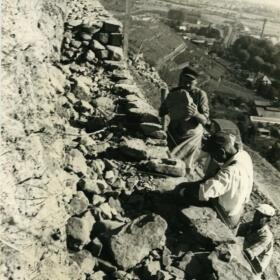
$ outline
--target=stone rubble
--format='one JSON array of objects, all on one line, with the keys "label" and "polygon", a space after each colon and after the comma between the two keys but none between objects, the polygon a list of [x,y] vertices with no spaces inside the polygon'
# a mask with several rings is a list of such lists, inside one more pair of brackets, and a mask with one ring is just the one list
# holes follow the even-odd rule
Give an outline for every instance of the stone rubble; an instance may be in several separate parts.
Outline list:
[{"label": "stone rubble", "polygon": [[[6,239],[1,240],[1,252],[7,260],[1,265],[0,278],[7,279],[45,279],[118,280],[157,279],[251,279],[252,273],[248,264],[241,254],[242,240],[237,239],[216,216],[214,210],[186,205],[177,195],[176,185],[192,180],[185,173],[185,167],[182,161],[171,158],[167,146],[166,133],[162,130],[159,114],[146,98],[150,92],[143,89],[139,80],[147,81],[159,90],[164,85],[154,68],[149,66],[141,57],[132,60],[123,56],[123,28],[121,23],[112,18],[96,0],[40,1],[33,6],[27,0],[19,1],[5,1],[4,10],[11,8],[9,13],[3,17],[5,34],[14,31],[13,36],[4,36],[4,65],[6,72],[4,76],[3,129],[3,183],[5,189],[2,209],[4,218],[1,224]],[[6,30],[5,21],[9,21],[10,30]],[[24,32],[34,35],[29,39]]]},{"label": "stone rubble", "polygon": [[[180,217],[180,206],[167,203],[164,195],[175,188],[175,179],[181,180],[186,174],[185,162],[170,158],[165,133],[162,129],[158,112],[149,103],[131,75],[122,47],[123,41],[122,24],[111,17],[102,9],[93,8],[90,19],[79,9],[71,14],[65,25],[64,39],[62,43],[61,63],[68,71],[69,90],[64,93],[63,108],[72,126],[77,129],[78,133],[69,144],[66,171],[79,177],[77,184],[77,194],[70,199],[69,206],[71,215],[66,226],[68,250],[73,254],[73,259],[84,272],[88,279],[201,279],[209,279],[214,275],[226,275],[230,279],[230,269],[226,268],[227,272],[222,272],[215,266],[219,259],[215,253],[215,247],[225,243],[235,243],[235,238],[219,219],[211,209],[190,207],[182,211],[184,217]],[[137,68],[146,69],[147,65],[139,59]],[[207,252],[211,248],[210,252],[197,256],[195,251],[200,250]],[[200,262],[205,270],[197,269]],[[155,75],[152,81],[161,79]],[[230,265],[234,272],[235,264]],[[188,227],[192,229],[185,232]]]}]

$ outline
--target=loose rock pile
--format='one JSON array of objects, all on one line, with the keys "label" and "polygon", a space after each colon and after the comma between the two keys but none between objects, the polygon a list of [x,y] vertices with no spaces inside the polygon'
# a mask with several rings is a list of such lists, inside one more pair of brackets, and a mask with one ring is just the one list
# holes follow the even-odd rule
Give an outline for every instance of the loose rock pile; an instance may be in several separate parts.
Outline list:
[{"label": "loose rock pile", "polygon": [[[162,129],[157,111],[149,104],[129,73],[123,54],[122,45],[122,24],[110,19],[98,10],[94,20],[69,19],[65,26],[65,32],[62,47],[61,67],[68,76],[68,89],[61,98],[60,108],[63,115],[68,117],[73,129],[65,132],[69,137],[67,164],[64,169],[77,177],[77,192],[69,202],[69,219],[66,226],[67,244],[71,257],[83,273],[86,279],[223,279],[215,276],[224,275],[214,267],[219,252],[209,254],[222,244],[235,241],[231,233],[209,209],[191,207],[179,213],[184,206],[174,199],[174,189],[177,183],[185,180],[185,166],[182,161],[170,158],[167,146],[166,134]],[[210,213],[209,219],[202,219],[205,212]],[[226,266],[227,274],[232,265],[229,261]],[[167,183],[170,192],[162,190]]]}]

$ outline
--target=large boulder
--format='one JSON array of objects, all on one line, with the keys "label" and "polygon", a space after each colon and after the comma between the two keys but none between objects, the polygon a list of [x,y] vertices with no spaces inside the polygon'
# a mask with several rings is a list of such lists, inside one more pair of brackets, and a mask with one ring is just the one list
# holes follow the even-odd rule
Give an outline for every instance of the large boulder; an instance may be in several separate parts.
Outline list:
[{"label": "large boulder", "polygon": [[206,207],[198,207],[192,206],[182,210],[183,216],[187,219],[188,223],[191,227],[194,237],[198,243],[208,248],[212,248],[219,244],[224,243],[235,243],[236,239],[233,233],[221,220],[217,218],[217,214],[213,209]]},{"label": "large boulder", "polygon": [[217,247],[216,250],[211,253],[208,258],[211,261],[212,267],[219,280],[251,280],[256,279],[247,260],[244,257],[242,249],[242,243],[238,242],[235,244],[224,244]]},{"label": "large boulder", "polygon": [[165,232],[167,228],[167,224],[165,220],[158,215],[152,214],[144,215],[136,219],[130,223],[124,226],[119,233],[113,236],[110,241],[110,248],[113,257],[117,265],[125,270],[133,267],[149,254],[152,250],[163,247],[166,241]]}]

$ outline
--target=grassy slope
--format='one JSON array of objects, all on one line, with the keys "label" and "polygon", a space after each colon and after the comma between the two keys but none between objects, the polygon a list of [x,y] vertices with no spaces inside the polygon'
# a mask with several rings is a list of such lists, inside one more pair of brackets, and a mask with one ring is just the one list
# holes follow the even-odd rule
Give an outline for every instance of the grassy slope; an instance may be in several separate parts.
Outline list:
[{"label": "grassy slope", "polygon": [[170,28],[166,25],[160,22],[153,22],[155,23],[139,21],[133,21],[130,30],[129,37],[130,47],[132,52],[138,53],[141,45],[142,45],[140,51],[143,52],[145,59],[150,65],[155,66],[158,61],[173,51],[177,47],[183,43],[183,40]]}]

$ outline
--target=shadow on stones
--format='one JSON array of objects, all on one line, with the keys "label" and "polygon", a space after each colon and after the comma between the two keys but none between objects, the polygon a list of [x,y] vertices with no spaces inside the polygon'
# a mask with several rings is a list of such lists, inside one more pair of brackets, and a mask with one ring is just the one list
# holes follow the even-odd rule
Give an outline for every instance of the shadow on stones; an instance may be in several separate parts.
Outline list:
[{"label": "shadow on stones", "polygon": [[[204,207],[210,204],[198,202],[198,189],[199,183],[195,182],[193,183],[185,183],[177,185],[174,190],[162,193],[158,191],[136,190],[130,195],[122,194],[119,199],[127,217],[134,219],[142,215],[150,213],[154,213],[159,215],[166,220],[168,227],[166,234],[167,242],[166,240],[166,245],[173,255],[177,255],[183,252],[207,250],[214,250],[212,244],[203,244],[203,248],[198,242],[194,232],[191,226],[181,212],[181,210],[192,205]],[[184,196],[182,197],[179,192],[183,189],[185,190]]]},{"label": "shadow on stones", "polygon": [[[200,242],[200,238],[198,235],[181,212],[181,210],[190,206],[199,206],[204,207],[210,204],[198,202],[198,190],[199,182],[193,183],[185,183],[177,185],[174,190],[162,193],[158,191],[136,190],[130,195],[122,194],[119,198],[126,215],[132,219],[134,219],[142,215],[150,213],[154,213],[159,215],[166,220],[168,227],[166,233],[166,247],[170,250],[173,260],[173,265],[183,270],[185,274],[184,279],[210,280],[215,278],[210,260],[208,258],[209,253],[214,249],[213,243]],[[182,189],[186,190],[184,196],[180,195]],[[150,279],[154,278],[146,278]]]}]

